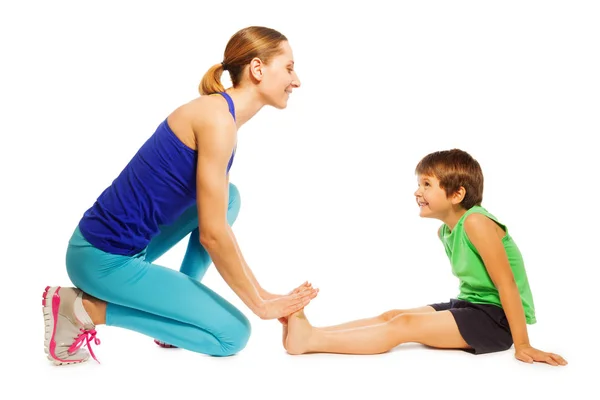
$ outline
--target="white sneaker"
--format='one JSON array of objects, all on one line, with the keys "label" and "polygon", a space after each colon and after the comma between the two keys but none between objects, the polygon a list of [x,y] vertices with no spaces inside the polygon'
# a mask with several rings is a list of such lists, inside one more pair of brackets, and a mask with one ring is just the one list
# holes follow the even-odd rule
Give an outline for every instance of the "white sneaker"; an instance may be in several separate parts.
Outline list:
[{"label": "white sneaker", "polygon": [[[45,337],[44,346],[48,359],[56,365],[61,365],[85,362],[89,359],[90,354],[98,362],[91,348],[91,340],[98,346],[100,341],[96,336],[95,326],[83,306],[82,299],[83,292],[76,288],[64,288],[47,286],[43,294],[43,309],[45,328]],[[81,348],[86,343],[89,352]]]}]

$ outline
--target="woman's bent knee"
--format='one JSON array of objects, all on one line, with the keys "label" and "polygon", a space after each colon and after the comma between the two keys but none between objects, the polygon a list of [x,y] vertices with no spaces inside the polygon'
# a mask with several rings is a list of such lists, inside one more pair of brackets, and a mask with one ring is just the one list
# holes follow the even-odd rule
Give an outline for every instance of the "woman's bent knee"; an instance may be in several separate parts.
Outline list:
[{"label": "woman's bent knee", "polygon": [[245,348],[251,335],[251,326],[249,320],[244,316],[241,318],[237,318],[235,323],[231,323],[223,329],[223,333],[216,337],[220,343],[220,351],[214,356],[231,356],[237,354]]}]

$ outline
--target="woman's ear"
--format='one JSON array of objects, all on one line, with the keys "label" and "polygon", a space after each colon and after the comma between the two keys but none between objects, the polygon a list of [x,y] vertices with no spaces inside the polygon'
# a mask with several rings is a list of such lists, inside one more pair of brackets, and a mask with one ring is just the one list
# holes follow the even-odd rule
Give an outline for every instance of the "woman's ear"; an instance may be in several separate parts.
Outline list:
[{"label": "woman's ear", "polygon": [[263,77],[263,72],[264,64],[260,58],[255,57],[250,61],[249,66],[249,70],[251,77],[257,81],[261,81]]}]

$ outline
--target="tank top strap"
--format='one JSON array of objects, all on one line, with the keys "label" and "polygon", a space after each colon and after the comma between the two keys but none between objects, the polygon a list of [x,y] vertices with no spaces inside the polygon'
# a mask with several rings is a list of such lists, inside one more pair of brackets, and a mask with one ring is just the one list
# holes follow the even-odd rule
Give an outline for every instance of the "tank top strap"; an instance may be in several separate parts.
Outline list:
[{"label": "tank top strap", "polygon": [[235,111],[235,107],[233,101],[229,95],[225,92],[217,92],[225,98],[228,104],[229,108],[229,110],[234,119],[234,121],[236,120]]}]

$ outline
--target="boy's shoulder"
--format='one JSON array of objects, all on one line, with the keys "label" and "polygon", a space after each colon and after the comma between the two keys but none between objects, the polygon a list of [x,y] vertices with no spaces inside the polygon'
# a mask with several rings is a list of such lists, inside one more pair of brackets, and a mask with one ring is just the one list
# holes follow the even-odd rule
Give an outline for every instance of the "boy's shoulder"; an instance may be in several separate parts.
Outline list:
[{"label": "boy's shoulder", "polygon": [[479,230],[495,226],[496,224],[495,219],[493,220],[487,215],[480,212],[472,212],[464,218],[463,223],[464,228],[467,232],[475,230]]},{"label": "boy's shoulder", "polygon": [[484,223],[490,220],[498,224],[503,225],[494,214],[490,213],[487,209],[481,206],[473,206],[466,212],[462,219],[462,223],[466,224],[468,220],[470,224],[479,223]]},{"label": "boy's shoulder", "polygon": [[486,232],[489,234],[493,234],[497,233],[503,237],[509,238],[507,226],[499,221],[494,215],[490,213],[484,208],[480,206],[476,206],[469,210],[468,214],[464,216],[462,223],[465,234],[469,237],[476,234],[480,234]]}]

